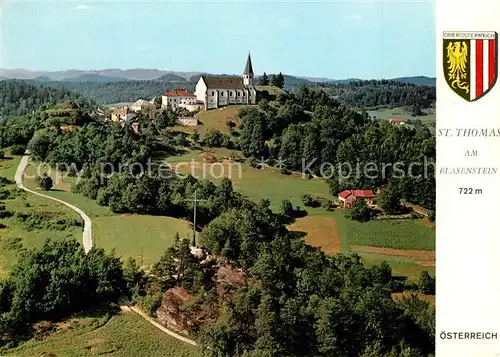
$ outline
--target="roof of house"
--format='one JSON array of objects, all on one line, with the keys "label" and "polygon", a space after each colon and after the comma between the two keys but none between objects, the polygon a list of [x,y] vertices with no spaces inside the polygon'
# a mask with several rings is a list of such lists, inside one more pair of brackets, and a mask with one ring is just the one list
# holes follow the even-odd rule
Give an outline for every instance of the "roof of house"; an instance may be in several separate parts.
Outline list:
[{"label": "roof of house", "polygon": [[140,99],[138,100],[132,104],[132,106],[151,107],[155,105],[152,103],[143,99]]},{"label": "roof of house", "polygon": [[353,190],[353,195],[358,198],[373,198],[374,196],[374,194],[372,190]]},{"label": "roof of house", "polygon": [[245,74],[250,74],[254,75],[253,70],[251,59],[251,57],[249,53],[248,56],[244,72],[242,73]]},{"label": "roof of house", "polygon": [[339,194],[338,196],[344,199],[345,199],[351,195],[352,193],[352,191],[350,190],[345,190],[340,193]]},{"label": "roof of house", "polygon": [[393,118],[395,119],[391,119],[390,122],[393,123],[405,123],[405,121],[401,119]]},{"label": "roof of house", "polygon": [[241,77],[236,77],[214,76],[203,76],[201,77],[208,88],[213,89],[247,89],[244,85]]},{"label": "roof of house", "polygon": [[373,198],[374,194],[372,190],[345,190],[338,194],[339,197],[346,199],[352,195],[353,197],[360,198]]},{"label": "roof of house", "polygon": [[127,107],[124,108],[119,108],[114,110],[113,113],[114,114],[119,115],[134,114],[134,115],[136,114]]},{"label": "roof of house", "polygon": [[186,89],[173,89],[173,90],[164,94],[163,96],[172,97],[176,96],[187,97],[195,97],[195,94],[191,92],[190,92]]}]

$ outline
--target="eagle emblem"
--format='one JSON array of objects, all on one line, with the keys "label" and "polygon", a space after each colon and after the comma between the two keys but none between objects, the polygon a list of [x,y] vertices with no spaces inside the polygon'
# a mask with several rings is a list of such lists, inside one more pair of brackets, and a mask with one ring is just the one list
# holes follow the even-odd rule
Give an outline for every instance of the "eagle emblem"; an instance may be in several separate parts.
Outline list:
[{"label": "eagle emblem", "polygon": [[468,46],[465,41],[457,41],[448,43],[447,52],[448,75],[451,82],[452,88],[459,88],[464,90],[469,94],[469,86],[467,80],[467,64]]},{"label": "eagle emblem", "polygon": [[446,81],[451,89],[462,98],[470,102],[475,101],[485,96],[494,87],[497,78],[498,56],[498,36],[496,32],[490,31],[484,31],[480,32],[444,32],[443,37],[443,67]]}]

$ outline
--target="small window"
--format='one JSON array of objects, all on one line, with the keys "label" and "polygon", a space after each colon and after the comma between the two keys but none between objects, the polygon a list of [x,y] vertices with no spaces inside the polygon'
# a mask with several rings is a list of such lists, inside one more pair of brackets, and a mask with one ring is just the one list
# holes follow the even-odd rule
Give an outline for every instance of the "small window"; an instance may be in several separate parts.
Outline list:
[{"label": "small window", "polygon": [[233,94],[233,92],[229,92],[229,96],[232,96]]},{"label": "small window", "polygon": [[224,92],[221,92],[221,96],[224,96]]},{"label": "small window", "polygon": [[213,90],[211,95],[214,96],[214,92]]}]

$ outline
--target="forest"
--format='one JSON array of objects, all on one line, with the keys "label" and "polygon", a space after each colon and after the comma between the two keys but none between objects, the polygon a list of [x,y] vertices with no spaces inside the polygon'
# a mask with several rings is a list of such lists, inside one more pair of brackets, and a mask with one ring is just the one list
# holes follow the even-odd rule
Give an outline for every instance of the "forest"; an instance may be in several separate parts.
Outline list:
[{"label": "forest", "polygon": [[46,86],[36,82],[17,80],[4,80],[0,82],[0,120],[12,116],[20,116],[36,110],[43,106],[48,107],[53,106],[66,100],[70,100],[76,104],[84,110],[90,109],[93,105],[93,102],[74,92],[64,88],[55,88]]},{"label": "forest", "polygon": [[424,86],[389,80],[366,80],[364,81],[354,81],[349,83],[333,84],[318,84],[318,87],[322,88],[341,102],[353,108],[362,109],[405,107],[415,115],[421,115],[420,110],[429,108],[436,103],[436,88],[432,86]]}]

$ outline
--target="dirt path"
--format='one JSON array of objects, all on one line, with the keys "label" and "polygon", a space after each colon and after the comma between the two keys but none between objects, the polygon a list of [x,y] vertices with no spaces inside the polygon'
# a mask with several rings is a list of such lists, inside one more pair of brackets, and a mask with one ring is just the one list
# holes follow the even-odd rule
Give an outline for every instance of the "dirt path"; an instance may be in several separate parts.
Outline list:
[{"label": "dirt path", "polygon": [[83,236],[82,238],[83,242],[83,246],[86,253],[91,249],[93,244],[92,237],[92,224],[90,219],[87,214],[77,207],[73,205],[59,199],[43,194],[34,191],[25,187],[23,183],[23,176],[27,166],[29,162],[29,155],[24,155],[21,159],[15,175],[15,180],[18,187],[23,190],[28,192],[60,203],[65,205],[70,208],[76,212],[80,215],[84,222]]},{"label": "dirt path", "polygon": [[412,250],[408,250],[388,248],[369,246],[350,245],[350,249],[354,251],[364,253],[374,253],[382,255],[395,256],[399,257],[410,258],[416,261],[419,265],[426,266],[435,266],[435,251]]},{"label": "dirt path", "polygon": [[168,329],[155,321],[140,309],[136,307],[129,304],[128,302],[122,301],[120,307],[121,311],[126,312],[133,312],[139,315],[146,320],[155,327],[165,333],[181,341],[195,346],[197,345],[195,341],[174,332]]}]

